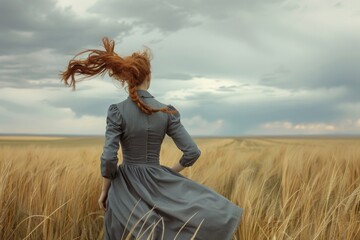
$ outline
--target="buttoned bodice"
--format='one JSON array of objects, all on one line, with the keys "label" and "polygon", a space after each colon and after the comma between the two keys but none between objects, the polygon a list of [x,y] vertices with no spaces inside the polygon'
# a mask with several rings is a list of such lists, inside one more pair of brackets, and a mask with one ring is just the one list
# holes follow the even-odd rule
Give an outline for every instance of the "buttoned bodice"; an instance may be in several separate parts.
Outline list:
[{"label": "buttoned bodice", "polygon": [[[159,165],[159,158],[162,141],[167,133],[172,138],[179,149],[183,151],[183,155],[179,161],[182,166],[190,166],[196,161],[200,154],[199,149],[181,123],[179,111],[175,114],[169,114],[161,112],[157,112],[150,115],[143,113],[129,97],[120,103],[110,105],[108,110],[104,149],[101,159],[101,172],[104,177],[115,178],[117,173],[116,169],[118,160],[117,153],[120,143],[121,146],[124,164],[142,164]],[[173,106],[164,104],[156,100],[148,91],[142,90],[136,90],[140,98],[147,104],[154,108],[159,108],[168,107],[176,110]]]}]

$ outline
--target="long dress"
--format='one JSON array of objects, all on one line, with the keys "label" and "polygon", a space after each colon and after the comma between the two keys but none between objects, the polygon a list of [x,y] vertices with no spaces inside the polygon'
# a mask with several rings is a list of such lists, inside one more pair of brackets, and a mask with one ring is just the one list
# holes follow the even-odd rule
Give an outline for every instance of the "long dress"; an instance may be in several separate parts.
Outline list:
[{"label": "long dress", "polygon": [[[107,121],[104,149],[100,159],[101,176],[111,179],[111,184],[106,202],[107,206],[104,216],[104,236],[105,240],[136,239],[142,239],[187,240],[191,239],[208,240],[230,240],[239,225],[242,214],[242,209],[210,188],[195,182],[168,167],[160,164],[159,159],[161,144],[166,134],[171,137],[183,154],[179,162],[182,166],[189,167],[193,165],[199,157],[201,152],[181,123],[179,113],[173,114],[168,114],[160,112],[149,115],[143,113],[129,97],[124,101],[108,106]],[[155,108],[167,106],[175,110],[173,106],[160,103],[146,90],[137,90],[138,95],[146,103]],[[120,144],[123,158],[119,166],[117,154]],[[129,234],[130,238],[126,238]]]}]

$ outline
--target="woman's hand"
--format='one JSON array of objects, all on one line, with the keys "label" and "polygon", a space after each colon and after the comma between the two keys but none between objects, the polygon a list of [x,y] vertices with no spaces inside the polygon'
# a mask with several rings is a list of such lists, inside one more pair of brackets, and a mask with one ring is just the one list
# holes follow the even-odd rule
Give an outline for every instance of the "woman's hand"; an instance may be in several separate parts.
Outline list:
[{"label": "woman's hand", "polygon": [[107,208],[106,204],[106,201],[108,196],[108,192],[106,191],[102,191],[98,201],[100,208],[104,210],[105,212]]},{"label": "woman's hand", "polygon": [[185,168],[185,167],[181,165],[178,163],[177,163],[171,168],[174,172],[175,171],[179,173]]},{"label": "woman's hand", "polygon": [[102,191],[100,197],[98,201],[100,208],[106,211],[107,207],[106,205],[106,201],[108,196],[108,192],[111,185],[111,180],[107,178],[103,177],[103,182]]}]

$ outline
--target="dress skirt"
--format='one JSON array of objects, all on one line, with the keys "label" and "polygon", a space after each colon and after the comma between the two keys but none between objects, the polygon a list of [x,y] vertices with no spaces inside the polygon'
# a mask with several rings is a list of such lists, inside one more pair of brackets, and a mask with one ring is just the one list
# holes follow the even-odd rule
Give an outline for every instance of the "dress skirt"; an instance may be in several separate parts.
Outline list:
[{"label": "dress skirt", "polygon": [[174,240],[188,240],[192,239],[201,240],[230,240],[240,223],[243,210],[221,195],[210,188],[193,181],[165,166],[157,164],[132,164],[124,163],[119,165],[117,177],[112,180],[107,199],[107,209],[104,216],[104,239],[109,240],[133,239]]}]

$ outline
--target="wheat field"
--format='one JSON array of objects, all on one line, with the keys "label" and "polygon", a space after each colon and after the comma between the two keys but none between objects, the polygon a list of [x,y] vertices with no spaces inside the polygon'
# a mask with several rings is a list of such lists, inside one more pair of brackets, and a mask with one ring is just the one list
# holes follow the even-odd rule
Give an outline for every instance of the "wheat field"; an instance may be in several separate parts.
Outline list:
[{"label": "wheat field", "polygon": [[[199,138],[195,140],[202,151],[201,158],[191,167],[180,172],[191,179],[212,188],[244,209],[241,224],[232,239],[269,239],[273,240],[302,239],[330,239],[353,240],[360,239],[360,139],[356,138]],[[99,208],[97,201],[101,190],[102,181],[99,166],[99,157],[102,151],[103,137],[14,137],[0,136],[0,239],[103,239],[103,213]],[[161,152],[161,165],[171,166],[179,160],[181,153],[170,139],[165,139]]]}]

